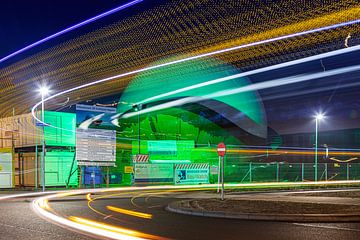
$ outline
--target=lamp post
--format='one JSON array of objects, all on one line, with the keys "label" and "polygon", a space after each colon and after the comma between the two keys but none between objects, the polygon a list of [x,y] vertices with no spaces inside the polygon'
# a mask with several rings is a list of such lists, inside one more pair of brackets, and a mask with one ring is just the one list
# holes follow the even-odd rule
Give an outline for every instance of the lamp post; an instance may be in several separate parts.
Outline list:
[{"label": "lamp post", "polygon": [[[140,154],[140,116],[139,112],[137,116],[138,124],[138,154]],[[133,107],[134,111],[137,111],[135,112],[142,110],[142,104],[134,104]]]},{"label": "lamp post", "polygon": [[324,117],[325,116],[321,113],[320,113],[315,116],[315,156],[314,179],[316,182],[318,179],[318,133],[319,121],[323,119]]},{"label": "lamp post", "polygon": [[43,122],[42,125],[43,134],[42,138],[42,149],[41,168],[41,177],[42,191],[45,191],[45,134],[44,129],[45,131],[45,125],[44,120],[45,122],[44,111],[44,100],[45,96],[49,93],[49,89],[46,87],[41,87],[39,90],[39,91],[41,95],[41,121]]}]

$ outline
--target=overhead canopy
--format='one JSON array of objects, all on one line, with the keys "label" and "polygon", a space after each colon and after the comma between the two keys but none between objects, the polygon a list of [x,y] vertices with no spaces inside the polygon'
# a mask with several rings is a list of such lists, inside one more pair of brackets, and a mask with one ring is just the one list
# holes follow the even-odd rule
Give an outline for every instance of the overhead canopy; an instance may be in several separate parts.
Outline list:
[{"label": "overhead canopy", "polygon": [[[209,81],[219,79],[239,73],[237,69],[220,61],[212,59],[194,60],[160,68],[138,76],[131,82],[123,93],[120,100],[118,108],[118,112],[122,114],[128,112],[138,110],[134,109],[134,105],[141,103],[145,109],[155,105],[181,99],[188,97],[198,97],[194,104],[199,104],[211,110],[215,113],[231,122],[237,126],[255,136],[265,138],[267,133],[266,118],[262,103],[257,92],[251,91],[228,95],[222,95],[226,90],[237,89],[251,84],[249,80],[245,78],[238,78],[214,84],[209,84]],[[196,84],[198,87],[200,83],[202,87],[193,88]],[[186,105],[192,104],[188,102]]]}]

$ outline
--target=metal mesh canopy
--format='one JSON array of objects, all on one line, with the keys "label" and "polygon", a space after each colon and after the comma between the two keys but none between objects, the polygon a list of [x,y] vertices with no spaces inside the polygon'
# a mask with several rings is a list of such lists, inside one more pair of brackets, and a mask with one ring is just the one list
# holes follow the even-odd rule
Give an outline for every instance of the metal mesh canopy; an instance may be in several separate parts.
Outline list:
[{"label": "metal mesh canopy", "polygon": [[[100,79],[146,66],[167,56],[189,56],[229,47],[325,26],[356,19],[360,16],[358,1],[354,0],[333,1],[329,0],[323,1],[297,1],[280,0],[271,2],[246,0],[242,1],[186,0],[182,1],[171,1],[137,13],[123,17],[119,14],[119,21],[94,31],[64,42],[30,56],[8,66],[3,65],[0,70],[0,116],[11,115],[13,106],[17,113],[27,112],[38,100],[35,95],[37,85],[45,81],[57,92]],[[299,58],[344,47],[344,40],[350,32],[353,36],[349,42],[350,46],[358,43],[359,29],[357,25],[344,27],[240,50],[218,55],[217,58],[232,64],[244,71],[251,69]],[[58,104],[69,98],[68,104],[74,103],[121,92],[127,85],[132,76],[129,76],[77,91],[57,99],[47,105],[51,109],[60,108]]]}]

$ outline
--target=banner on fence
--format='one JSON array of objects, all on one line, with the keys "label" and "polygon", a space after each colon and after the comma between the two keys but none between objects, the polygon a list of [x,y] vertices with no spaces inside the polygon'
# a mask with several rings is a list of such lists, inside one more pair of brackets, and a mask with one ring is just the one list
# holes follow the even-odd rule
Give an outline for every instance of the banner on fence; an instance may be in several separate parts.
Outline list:
[{"label": "banner on fence", "polygon": [[202,184],[209,183],[209,164],[205,163],[195,163],[193,164],[175,164],[175,184]]},{"label": "banner on fence", "polygon": [[134,173],[135,182],[173,182],[174,177],[173,168],[173,164],[145,164],[137,163],[139,164],[135,164],[135,175]]}]

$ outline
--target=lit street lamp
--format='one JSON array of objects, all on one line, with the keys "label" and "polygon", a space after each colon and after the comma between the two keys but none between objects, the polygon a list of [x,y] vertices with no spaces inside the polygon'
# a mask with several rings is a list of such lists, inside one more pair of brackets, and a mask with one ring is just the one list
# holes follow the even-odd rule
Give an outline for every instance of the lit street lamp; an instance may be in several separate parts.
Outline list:
[{"label": "lit street lamp", "polygon": [[44,100],[45,96],[49,93],[49,89],[46,87],[44,86],[40,88],[39,91],[41,95],[41,108],[42,106],[41,115],[42,127],[43,131],[42,148],[41,169],[41,175],[42,191],[45,191],[45,130],[44,132],[45,128],[44,105]]},{"label": "lit street lamp", "polygon": [[325,117],[322,113],[318,113],[315,117],[315,123],[316,121],[315,128],[315,165],[314,176],[314,180],[317,181],[318,179],[318,129],[319,121],[321,121]]}]

